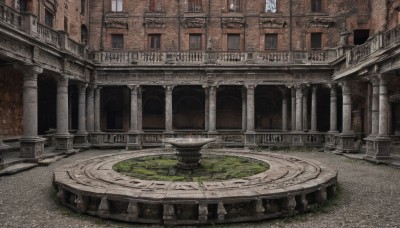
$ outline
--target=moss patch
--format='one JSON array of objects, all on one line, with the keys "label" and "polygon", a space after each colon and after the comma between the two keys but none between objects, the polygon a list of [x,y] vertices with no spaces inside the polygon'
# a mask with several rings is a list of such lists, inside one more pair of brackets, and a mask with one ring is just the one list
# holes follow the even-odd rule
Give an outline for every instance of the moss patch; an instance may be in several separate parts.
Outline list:
[{"label": "moss patch", "polygon": [[140,179],[148,180],[171,181],[195,181],[199,182],[208,181],[216,181],[241,178],[254,175],[265,171],[269,169],[269,164],[253,159],[241,157],[229,156],[202,156],[201,165],[198,169],[190,170],[182,170],[176,168],[177,162],[176,157],[171,155],[161,155],[159,156],[151,156],[126,160],[118,163],[113,166],[114,170],[123,174]]}]

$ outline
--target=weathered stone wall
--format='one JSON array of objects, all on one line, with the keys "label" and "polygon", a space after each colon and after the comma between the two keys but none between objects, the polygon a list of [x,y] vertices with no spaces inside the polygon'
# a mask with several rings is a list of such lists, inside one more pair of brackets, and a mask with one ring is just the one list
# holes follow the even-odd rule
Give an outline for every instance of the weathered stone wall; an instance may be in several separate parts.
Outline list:
[{"label": "weathered stone wall", "polygon": [[0,70],[0,137],[6,137],[17,136],[22,134],[22,116],[23,112],[22,105],[22,98],[23,94],[22,87],[23,80],[22,79],[22,75],[17,71],[7,67]]}]

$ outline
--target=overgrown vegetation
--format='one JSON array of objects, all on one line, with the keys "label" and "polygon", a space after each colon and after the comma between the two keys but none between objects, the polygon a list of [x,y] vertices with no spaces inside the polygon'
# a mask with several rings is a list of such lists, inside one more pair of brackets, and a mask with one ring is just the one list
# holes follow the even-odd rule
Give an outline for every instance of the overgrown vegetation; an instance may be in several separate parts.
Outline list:
[{"label": "overgrown vegetation", "polygon": [[210,155],[202,157],[201,164],[198,169],[190,170],[176,169],[177,161],[175,156],[167,155],[161,155],[159,156],[152,156],[126,160],[118,163],[113,166],[114,170],[123,174],[131,176],[140,179],[149,180],[172,181],[195,181],[200,183],[204,181],[214,181],[241,178],[254,175],[265,171],[269,169],[269,165],[263,162],[248,158],[228,156],[212,156]]}]

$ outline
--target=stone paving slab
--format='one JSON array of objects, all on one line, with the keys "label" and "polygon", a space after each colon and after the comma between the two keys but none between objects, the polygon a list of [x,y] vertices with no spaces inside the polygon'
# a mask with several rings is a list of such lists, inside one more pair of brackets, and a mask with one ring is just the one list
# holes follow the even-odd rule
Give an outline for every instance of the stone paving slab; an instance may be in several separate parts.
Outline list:
[{"label": "stone paving slab", "polygon": [[37,164],[33,163],[20,163],[18,164],[12,165],[4,169],[0,170],[0,176],[6,175],[10,175],[30,169],[37,166]]}]

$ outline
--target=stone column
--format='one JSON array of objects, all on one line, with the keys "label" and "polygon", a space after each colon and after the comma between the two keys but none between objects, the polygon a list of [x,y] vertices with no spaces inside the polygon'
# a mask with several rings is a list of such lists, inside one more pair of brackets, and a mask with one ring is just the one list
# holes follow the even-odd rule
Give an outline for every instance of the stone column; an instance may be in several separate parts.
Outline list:
[{"label": "stone column", "polygon": [[371,136],[377,136],[379,132],[379,80],[376,80],[376,79],[372,81],[372,85],[373,89],[372,94],[372,102],[371,107],[372,105],[372,109],[371,130]]},{"label": "stone column", "polygon": [[69,134],[68,125],[68,116],[69,112],[68,101],[68,79],[64,76],[60,76],[57,81],[57,132],[55,136],[56,141],[56,145],[55,147],[56,151],[59,151],[64,153],[68,153],[73,152],[73,135]]},{"label": "stone column", "polygon": [[101,132],[100,116],[101,108],[100,110],[100,105],[101,89],[102,89],[101,87],[97,87],[96,89],[95,87],[95,93],[94,112],[94,131],[97,132]]},{"label": "stone column", "polygon": [[137,90],[138,96],[138,103],[137,101],[138,107],[137,106],[138,114],[138,130],[139,132],[143,132],[143,129],[142,124],[143,126],[142,120],[143,116],[142,111],[143,113],[142,104],[142,91],[141,87],[138,87],[138,92]]},{"label": "stone column", "polygon": [[312,96],[311,113],[311,132],[317,132],[317,87],[315,84],[312,88]]},{"label": "stone column", "polygon": [[282,107],[282,131],[287,131],[288,129],[287,118],[288,120],[287,111],[288,110],[287,101],[286,92],[283,92]]},{"label": "stone column", "polygon": [[246,89],[247,88],[243,87],[241,92],[242,104],[242,130],[244,133],[247,129],[247,99],[246,101],[247,95]]},{"label": "stone column", "polygon": [[291,90],[291,129],[293,132],[296,128],[296,92],[295,88],[292,87]]},{"label": "stone column", "polygon": [[387,137],[388,135],[388,120],[389,102],[388,97],[387,80],[382,77],[380,80],[379,87],[379,130],[378,137]]},{"label": "stone column", "polygon": [[216,86],[210,86],[209,89],[209,127],[209,133],[217,132],[216,131],[216,100],[217,90]]},{"label": "stone column", "polygon": [[91,85],[89,88],[88,86],[87,97],[87,131],[91,133],[94,132],[94,89]]},{"label": "stone column", "polygon": [[302,107],[303,113],[303,131],[306,132],[309,130],[308,115],[308,88],[304,88],[303,95],[303,109]]},{"label": "stone column", "polygon": [[298,86],[296,89],[296,126],[295,130],[298,131],[302,131],[303,127],[303,106],[303,90],[301,86]]},{"label": "stone column", "polygon": [[38,91],[37,80],[38,74],[42,73],[43,69],[39,67],[33,66],[16,65],[13,67],[18,70],[22,71],[24,77],[23,86],[23,134],[20,141],[21,144],[20,149],[20,156],[24,158],[31,158],[36,159],[44,154],[44,143],[45,139],[38,137]]},{"label": "stone column", "polygon": [[205,111],[204,109],[205,117],[205,124],[204,128],[207,133],[209,130],[209,124],[210,110],[209,106],[210,102],[209,95],[209,88],[207,86],[203,86],[205,93]]},{"label": "stone column", "polygon": [[134,85],[129,85],[131,96],[130,116],[130,128],[129,132],[132,133],[138,133],[138,86]]},{"label": "stone column", "polygon": [[343,99],[343,116],[342,129],[342,133],[352,133],[351,126],[351,112],[352,114],[351,105],[351,85],[349,81],[345,81],[344,80],[342,89]]},{"label": "stone column", "polygon": [[87,84],[80,84],[82,85],[78,85],[79,93],[78,114],[78,130],[75,136],[76,147],[81,147],[81,145],[86,145],[83,147],[88,148],[87,141],[87,135],[88,135],[86,123],[87,122],[86,117],[86,92]]},{"label": "stone column", "polygon": [[172,94],[174,86],[168,85],[169,86],[165,86],[165,132],[168,133],[172,133],[172,119],[173,121],[172,112]]},{"label": "stone column", "polygon": [[332,85],[330,91],[330,128],[329,132],[331,133],[335,133],[339,132],[337,130],[337,89],[335,85]]},{"label": "stone column", "polygon": [[255,115],[254,110],[254,99],[255,85],[246,85],[247,93],[247,133],[251,133],[254,132],[255,128],[255,124],[254,115]]}]

